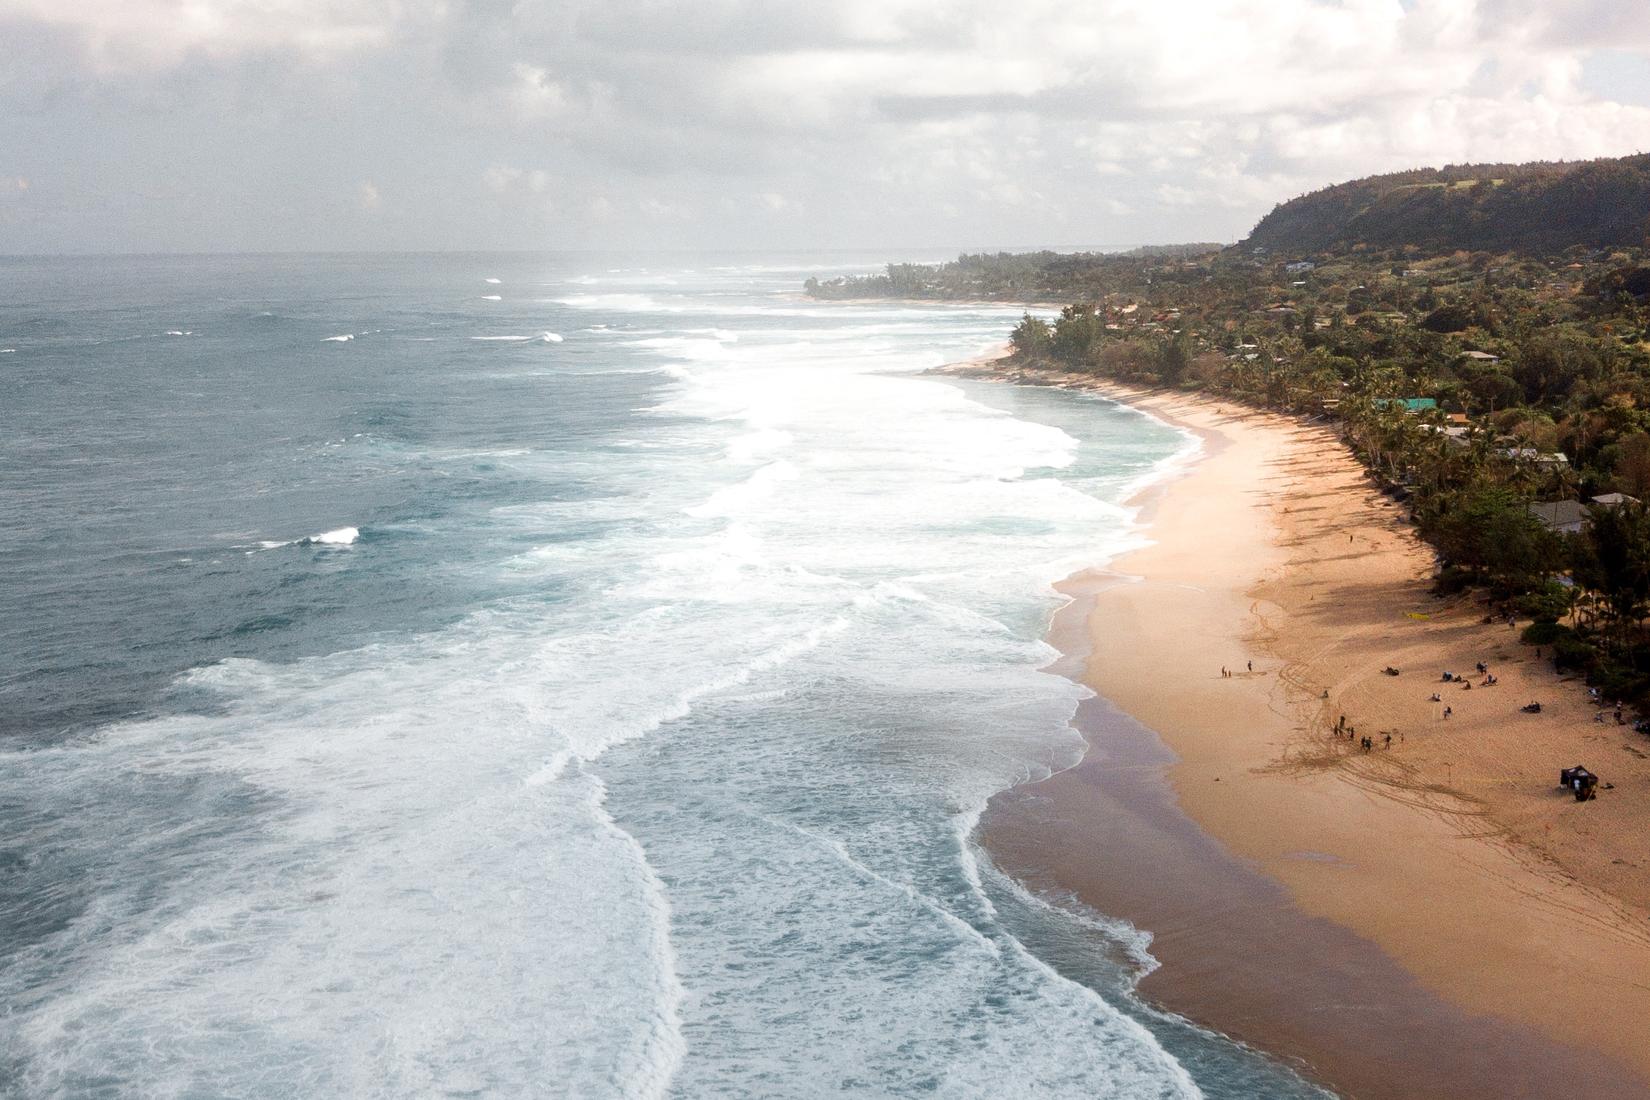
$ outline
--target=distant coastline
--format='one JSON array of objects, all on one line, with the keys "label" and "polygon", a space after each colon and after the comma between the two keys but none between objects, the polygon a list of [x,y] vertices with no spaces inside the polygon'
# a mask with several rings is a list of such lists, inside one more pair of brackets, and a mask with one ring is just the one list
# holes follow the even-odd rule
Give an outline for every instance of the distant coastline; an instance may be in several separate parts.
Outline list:
[{"label": "distant coastline", "polygon": [[[1142,494],[1153,545],[1065,586],[1075,602],[1057,618],[1051,639],[1100,697],[1075,720],[1092,747],[1080,766],[999,797],[981,825],[982,842],[1001,866],[1039,888],[1068,893],[1153,931],[1162,968],[1143,981],[1143,996],[1279,1055],[1353,1095],[1650,1095],[1650,807],[1650,761],[1631,751],[1630,730],[1597,726],[1580,683],[1564,683],[1467,595],[1439,601],[1426,590],[1432,555],[1330,432],[1223,402],[1022,367],[988,355],[942,372],[999,381],[1080,388],[1122,401],[1201,434],[1205,453],[1174,479]],[[1556,790],[1556,771],[1585,757],[1608,769],[1616,789],[1581,805]],[[1453,684],[1447,704],[1430,702],[1443,668],[1471,674],[1484,659],[1500,682],[1474,691]],[[1376,742],[1371,752],[1334,732],[1341,715]],[[1528,695],[1544,702],[1542,715],[1518,714]]]}]

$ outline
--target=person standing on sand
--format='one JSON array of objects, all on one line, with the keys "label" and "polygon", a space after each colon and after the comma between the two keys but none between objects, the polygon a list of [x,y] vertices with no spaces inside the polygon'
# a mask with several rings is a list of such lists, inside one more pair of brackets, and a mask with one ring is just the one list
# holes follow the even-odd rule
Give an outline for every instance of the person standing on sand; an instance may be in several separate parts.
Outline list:
[{"label": "person standing on sand", "polygon": [[1252,660],[1247,662],[1247,670],[1252,673],[1253,667]]}]

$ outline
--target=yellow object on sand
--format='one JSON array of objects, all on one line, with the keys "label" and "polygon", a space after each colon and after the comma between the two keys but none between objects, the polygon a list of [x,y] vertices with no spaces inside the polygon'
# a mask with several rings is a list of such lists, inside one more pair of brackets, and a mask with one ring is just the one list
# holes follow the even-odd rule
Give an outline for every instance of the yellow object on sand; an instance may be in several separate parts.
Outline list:
[{"label": "yellow object on sand", "polygon": [[1412,612],[1414,611],[1405,613],[1411,618],[1418,620],[1426,620],[1431,618],[1430,613]]}]

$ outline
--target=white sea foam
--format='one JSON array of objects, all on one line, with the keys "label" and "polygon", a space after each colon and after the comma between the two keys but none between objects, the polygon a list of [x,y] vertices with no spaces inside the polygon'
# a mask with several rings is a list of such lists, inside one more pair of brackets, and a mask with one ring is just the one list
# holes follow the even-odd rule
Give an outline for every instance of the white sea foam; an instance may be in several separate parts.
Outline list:
[{"label": "white sea foam", "polygon": [[563,343],[563,337],[558,334],[550,332],[542,332],[536,335],[493,335],[471,336],[471,340],[481,342],[508,343]]},{"label": "white sea foam", "polygon": [[351,333],[332,336],[323,338],[323,342],[347,342],[352,341],[357,337]]},{"label": "white sea foam", "polygon": [[501,279],[494,277],[488,277],[483,280],[486,284],[497,285],[501,283]]},{"label": "white sea foam", "polygon": [[788,432],[773,428],[764,428],[733,438],[727,445],[726,452],[729,460],[738,463],[751,463],[777,450],[781,450],[793,442],[794,437]]},{"label": "white sea foam", "polygon": [[480,300],[491,301],[502,301],[502,295],[482,295]]}]

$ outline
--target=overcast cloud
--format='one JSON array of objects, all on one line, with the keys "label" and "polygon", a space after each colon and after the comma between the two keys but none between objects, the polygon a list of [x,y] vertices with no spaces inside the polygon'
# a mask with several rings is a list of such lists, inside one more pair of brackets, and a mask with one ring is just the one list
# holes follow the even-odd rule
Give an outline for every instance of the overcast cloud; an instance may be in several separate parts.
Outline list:
[{"label": "overcast cloud", "polygon": [[1125,246],[1144,242],[1237,239],[1276,202],[1315,187],[1375,171],[1466,161],[1578,158],[1650,151],[1650,21],[1640,0],[1019,0],[821,0],[799,4],[742,0],[0,0],[0,252],[468,248]]}]

